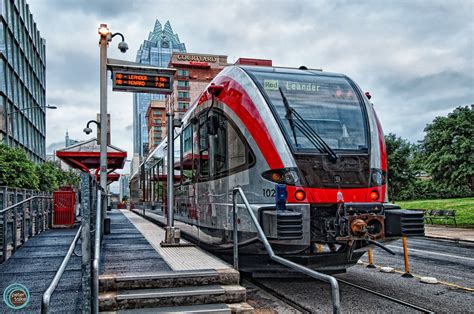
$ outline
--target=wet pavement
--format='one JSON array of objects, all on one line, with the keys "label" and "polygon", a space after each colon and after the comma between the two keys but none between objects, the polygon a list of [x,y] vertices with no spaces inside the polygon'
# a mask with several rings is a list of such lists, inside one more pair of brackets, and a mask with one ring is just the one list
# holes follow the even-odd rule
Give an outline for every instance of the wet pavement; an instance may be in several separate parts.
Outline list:
[{"label": "wet pavement", "polygon": [[143,272],[167,271],[171,269],[158,252],[153,248],[140,231],[118,210],[113,210],[107,213],[107,217],[111,219],[111,233],[103,237],[101,257],[101,274],[108,274],[112,273],[116,274],[132,272],[134,273]]},{"label": "wet pavement", "polygon": [[[30,296],[30,300],[27,306],[20,310],[15,310],[9,309],[3,301],[0,304],[0,313],[39,313],[41,308],[42,295],[51,282],[63,259],[67,252],[77,230],[77,227],[72,229],[51,229],[31,238],[24,244],[5,262],[0,265],[0,291],[3,292],[11,284],[18,283],[24,285],[29,290]],[[81,293],[81,258],[73,254],[60,281],[58,286],[52,296],[50,306],[52,313],[69,313],[80,312],[80,307],[82,302]],[[76,246],[75,252],[80,253],[80,241]]]}]

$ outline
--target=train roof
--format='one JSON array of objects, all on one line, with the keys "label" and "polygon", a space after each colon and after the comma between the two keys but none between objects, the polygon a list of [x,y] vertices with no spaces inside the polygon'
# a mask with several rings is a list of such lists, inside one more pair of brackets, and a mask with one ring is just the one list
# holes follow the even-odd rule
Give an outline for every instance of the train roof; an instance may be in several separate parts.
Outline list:
[{"label": "train roof", "polygon": [[306,69],[298,68],[282,67],[274,66],[276,67],[260,66],[247,66],[237,65],[237,67],[242,68],[244,71],[249,72],[273,73],[299,74],[300,75],[312,75],[338,77],[345,77],[345,75],[340,73],[324,72],[320,69]]}]

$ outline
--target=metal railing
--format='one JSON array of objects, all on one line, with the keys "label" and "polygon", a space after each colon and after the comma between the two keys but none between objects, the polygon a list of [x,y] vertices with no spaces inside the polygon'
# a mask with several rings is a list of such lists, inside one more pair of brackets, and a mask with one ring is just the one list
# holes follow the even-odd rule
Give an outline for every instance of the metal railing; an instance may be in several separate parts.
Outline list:
[{"label": "metal railing", "polygon": [[19,246],[27,241],[27,239],[51,227],[52,225],[52,215],[53,209],[52,196],[44,192],[4,187],[0,187],[1,208],[0,212],[1,222],[0,237],[2,248],[1,262],[5,262],[8,257],[9,246],[11,245],[12,254],[16,251]]},{"label": "metal railing", "polygon": [[102,225],[102,216],[101,218],[102,211],[101,209],[104,202],[102,199],[102,192],[99,187],[97,190],[97,203],[96,224],[94,246],[94,257],[92,265],[92,313],[99,313],[99,267],[100,259],[101,237],[102,233],[101,229]]},{"label": "metal railing", "polygon": [[48,313],[49,306],[51,297],[57,286],[64,272],[71,257],[74,252],[75,247],[80,237],[82,229],[82,226],[80,226],[71,244],[67,253],[62,262],[51,283],[47,289],[42,296],[41,313],[44,314]]},{"label": "metal railing", "polygon": [[246,209],[250,216],[253,223],[257,230],[258,236],[263,243],[271,259],[283,265],[322,281],[327,282],[331,285],[331,293],[333,308],[333,313],[340,313],[340,304],[339,289],[337,280],[332,276],[321,273],[308,268],[276,255],[273,250],[252,209],[241,187],[239,186],[233,188],[232,200],[233,202],[233,246],[234,268],[238,270],[238,235],[237,220],[238,214],[237,199],[236,197],[238,193],[243,201]]}]

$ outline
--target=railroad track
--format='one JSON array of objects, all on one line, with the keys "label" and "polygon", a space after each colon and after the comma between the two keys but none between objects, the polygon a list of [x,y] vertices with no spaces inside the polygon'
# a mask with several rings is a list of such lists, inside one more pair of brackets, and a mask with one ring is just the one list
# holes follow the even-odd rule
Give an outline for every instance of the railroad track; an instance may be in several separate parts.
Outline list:
[{"label": "railroad track", "polygon": [[[315,311],[290,299],[286,296],[271,288],[261,283],[254,279],[246,277],[245,279],[252,284],[262,290],[288,305],[290,307],[302,313],[312,313]],[[385,299],[416,310],[423,313],[434,313],[433,311],[419,306],[400,299],[395,298],[384,294],[366,287],[341,279],[337,278],[338,282],[364,291]]]},{"label": "railroad track", "polygon": [[359,289],[378,296],[380,297],[391,301],[402,305],[419,311],[423,313],[434,313],[433,311],[419,306],[396,298],[392,297],[371,289],[350,282],[342,279],[337,278],[337,281],[346,285]]},{"label": "railroad track", "polygon": [[276,298],[290,307],[302,313],[312,313],[312,310],[302,305],[297,303],[278,292],[253,279],[249,277],[245,277],[245,280],[249,282],[260,289]]}]

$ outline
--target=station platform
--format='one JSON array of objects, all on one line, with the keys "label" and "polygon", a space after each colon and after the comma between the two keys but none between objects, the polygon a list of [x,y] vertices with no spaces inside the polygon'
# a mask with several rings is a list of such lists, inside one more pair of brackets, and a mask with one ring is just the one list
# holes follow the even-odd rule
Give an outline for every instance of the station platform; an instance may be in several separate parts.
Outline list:
[{"label": "station platform", "polygon": [[165,236],[165,230],[157,225],[128,210],[121,210],[115,209],[106,214],[111,221],[111,233],[104,236],[102,246],[100,277],[100,291],[99,302],[101,312],[112,313],[116,312],[121,313],[135,312],[140,313],[172,313],[176,312],[197,313],[253,313],[253,308],[246,303],[246,289],[239,285],[240,274],[225,262],[182,240],[185,246],[171,247],[163,247],[159,245]]}]

